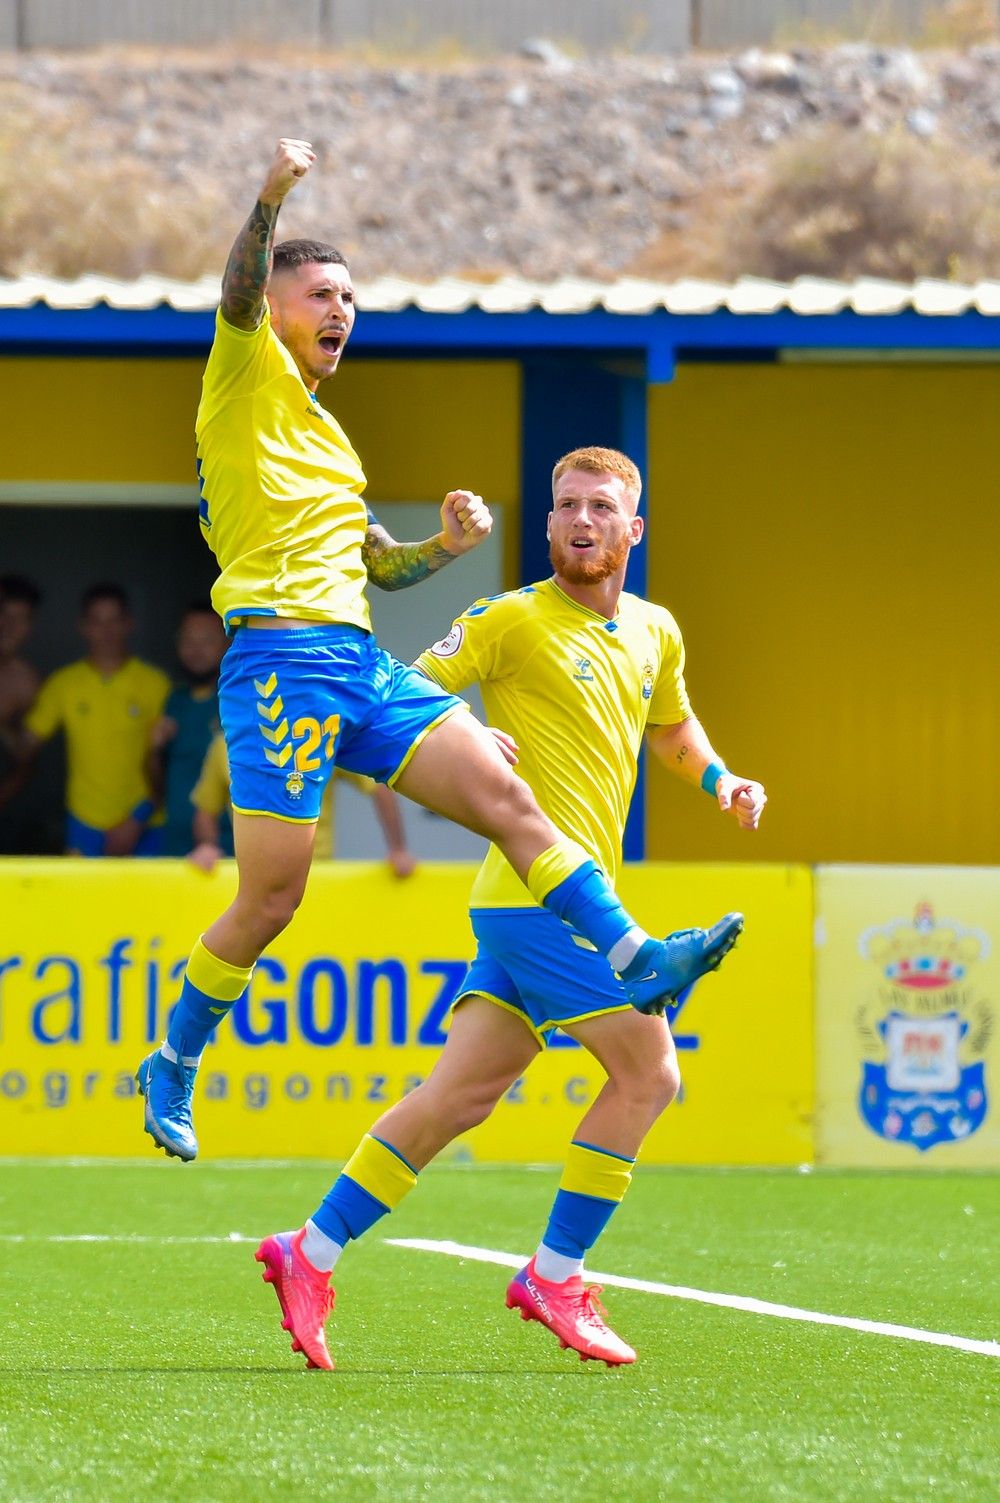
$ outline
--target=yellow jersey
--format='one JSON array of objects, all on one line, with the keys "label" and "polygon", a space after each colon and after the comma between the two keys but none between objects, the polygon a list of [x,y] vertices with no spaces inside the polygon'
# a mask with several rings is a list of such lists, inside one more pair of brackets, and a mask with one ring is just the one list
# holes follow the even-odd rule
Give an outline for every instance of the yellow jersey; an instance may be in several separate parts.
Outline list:
[{"label": "yellow jersey", "polygon": [[238,330],[217,313],[215,337],[205,371],[196,423],[201,529],[222,570],[212,592],[213,604],[228,627],[246,615],[279,615],[342,623],[371,630],[362,549],[369,517],[362,495],[366,482],[361,463],[340,426],[307,389],[291,355],[274,333],[266,307],[263,321],[255,331]]},{"label": "yellow jersey", "polygon": [[[519,745],[519,772],[552,822],[582,845],[614,884],[621,861],[623,830],[635,782],[637,759],[647,725],[678,724],[691,714],[683,676],[684,650],[679,628],[667,610],[624,592],[612,621],[571,600],[552,579],[478,602],[457,619],[448,635],[418,657],[416,666],[451,693],[479,682],[489,723],[511,734]],[[509,908],[537,906],[498,848],[491,846],[473,885],[470,902],[472,908]]]},{"label": "yellow jersey", "polygon": [[[199,778],[191,794],[191,801],[195,808],[217,817],[230,806],[230,778],[228,758],[224,736],[218,733],[213,739],[206,753]],[[342,779],[366,794],[373,794],[377,785],[373,779],[335,767],[325,790],[318,820],[312,855],[313,860],[332,860],[335,852],[335,799],[334,790],[336,781]]]},{"label": "yellow jersey", "polygon": [[45,741],[62,727],[66,737],[67,759],[66,805],[70,814],[93,829],[107,830],[124,820],[138,805],[152,797],[144,766],[152,728],[162,713],[171,686],[168,677],[156,667],[131,657],[122,667],[106,678],[87,660],[81,660],[54,672],[44,683],[25,723],[30,733]]}]

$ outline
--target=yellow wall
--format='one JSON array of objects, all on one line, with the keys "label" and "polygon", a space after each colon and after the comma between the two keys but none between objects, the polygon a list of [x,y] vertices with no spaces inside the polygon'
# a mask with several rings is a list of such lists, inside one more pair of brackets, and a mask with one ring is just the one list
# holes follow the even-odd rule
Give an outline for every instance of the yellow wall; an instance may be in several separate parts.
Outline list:
[{"label": "yellow wall", "polygon": [[685,634],[692,701],[733,769],[763,778],[772,796],[763,827],[756,837],[743,837],[696,795],[656,767],[650,771],[648,852],[651,858],[896,862],[997,862],[1000,840],[996,771],[1000,739],[1000,673],[997,666],[996,414],[1000,408],[1000,368],[992,366],[681,366],[674,384],[652,390],[650,401],[649,594],[673,608]]},{"label": "yellow wall", "polygon": [[[103,481],[172,484],[194,484],[194,425],[203,359],[60,359],[27,357],[0,359],[0,409],[4,414],[5,441],[0,480]],[[348,361],[334,382],[321,389],[321,398],[338,416],[365,461],[372,500],[433,500],[452,487],[474,488],[499,505],[516,506],[520,491],[520,369],[513,361]]]}]

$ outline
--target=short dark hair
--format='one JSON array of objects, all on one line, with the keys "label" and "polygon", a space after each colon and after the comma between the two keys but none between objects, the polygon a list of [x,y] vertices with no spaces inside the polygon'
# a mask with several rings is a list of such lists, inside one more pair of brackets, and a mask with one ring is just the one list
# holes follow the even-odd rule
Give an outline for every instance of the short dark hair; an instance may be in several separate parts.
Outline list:
[{"label": "short dark hair", "polygon": [[80,602],[80,615],[85,614],[93,604],[103,600],[111,600],[118,604],[123,612],[130,613],[131,607],[128,595],[121,585],[113,582],[100,582],[90,586],[83,592]]},{"label": "short dark hair", "polygon": [[30,579],[22,575],[13,573],[0,576],[0,603],[11,601],[26,603],[32,610],[37,609],[42,597],[39,589]]},{"label": "short dark hair", "polygon": [[320,264],[339,264],[348,269],[346,259],[340,251],[328,243],[307,239],[290,239],[274,246],[272,267],[273,273],[296,269],[303,265],[315,263]]},{"label": "short dark hair", "polygon": [[200,614],[216,615],[216,613],[210,599],[205,598],[191,601],[185,607],[181,616],[181,620],[186,619],[189,615]]}]

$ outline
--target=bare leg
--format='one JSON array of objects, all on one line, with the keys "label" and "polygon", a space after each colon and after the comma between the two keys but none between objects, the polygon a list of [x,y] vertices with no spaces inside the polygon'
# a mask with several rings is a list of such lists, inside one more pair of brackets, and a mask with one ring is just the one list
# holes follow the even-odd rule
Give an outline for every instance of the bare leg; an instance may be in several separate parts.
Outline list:
[{"label": "bare leg", "polygon": [[680,1085],[679,1065],[669,1027],[663,1018],[646,1016],[632,1009],[568,1025],[564,1030],[578,1040],[603,1066],[609,1077],[577,1129],[576,1139],[634,1160],[649,1129],[675,1097]]},{"label": "bare leg", "polygon": [[371,1129],[371,1134],[391,1144],[416,1169],[421,1169],[454,1138],[483,1121],[539,1051],[539,1044],[529,1028],[518,1017],[483,997],[471,995],[457,1007],[445,1045],[428,1079],[385,1113]]},{"label": "bare leg", "polygon": [[250,816],[234,812],[233,823],[239,882],[237,894],[230,906],[204,934],[204,944],[212,954],[232,965],[246,967],[253,965],[265,947],[288,925],[305,892],[315,834],[316,824],[295,823],[265,816]]},{"label": "bare leg", "polygon": [[454,714],[426,735],[394,785],[404,796],[490,839],[501,848],[520,877],[525,877],[534,859],[560,839],[560,833],[538,806],[529,788],[507,764],[489,732],[472,715]]}]

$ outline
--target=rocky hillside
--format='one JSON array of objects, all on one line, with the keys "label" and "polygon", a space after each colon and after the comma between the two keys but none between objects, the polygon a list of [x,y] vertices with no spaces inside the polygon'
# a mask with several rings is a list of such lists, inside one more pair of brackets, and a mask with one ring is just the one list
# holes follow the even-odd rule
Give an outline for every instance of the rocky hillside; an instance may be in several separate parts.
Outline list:
[{"label": "rocky hillside", "polygon": [[[274,141],[280,134],[310,138],[320,154],[318,168],[283,210],[282,231],[331,237],[345,249],[357,277],[521,274],[527,277],[773,273],[768,226],[781,224],[782,274],[802,269],[843,276],[881,267],[883,274],[998,274],[990,236],[976,246],[956,242],[973,231],[951,204],[938,212],[920,187],[923,170],[961,198],[965,184],[984,209],[1000,201],[1000,45],[958,54],[845,44],[833,49],[671,59],[571,59],[549,44],[534,44],[524,54],[488,64],[364,67],[337,57],[241,58],[155,53],[3,56],[0,67],[0,274],[40,271],[69,277],[91,269],[129,277],[151,269],[186,277],[219,270],[234,229],[247,212]],[[922,213],[937,213],[939,235],[911,266],[868,260],[864,244],[847,254],[828,234],[817,262],[813,232],[828,180],[849,219],[855,187],[843,181],[841,144],[864,138],[875,155],[864,236],[878,238],[881,146],[906,160],[915,235]],[[782,188],[782,172],[808,188],[805,229],[760,206]]]}]

